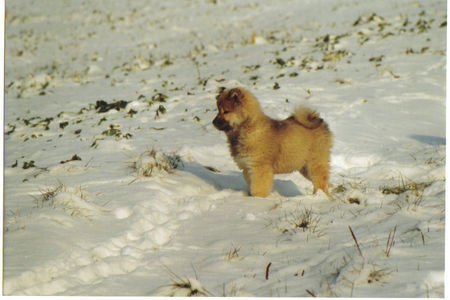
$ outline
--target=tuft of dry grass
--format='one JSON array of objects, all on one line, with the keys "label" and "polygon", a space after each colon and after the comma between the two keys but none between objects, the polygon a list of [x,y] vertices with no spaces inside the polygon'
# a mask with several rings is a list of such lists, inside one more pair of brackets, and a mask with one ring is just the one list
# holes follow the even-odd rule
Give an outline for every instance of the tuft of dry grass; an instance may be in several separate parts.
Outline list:
[{"label": "tuft of dry grass", "polygon": [[151,177],[155,171],[164,171],[168,173],[173,173],[173,170],[183,165],[181,158],[178,154],[175,153],[169,154],[157,151],[154,148],[139,155],[132,163],[132,167],[136,172],[138,176]]},{"label": "tuft of dry grass", "polygon": [[365,205],[365,194],[368,188],[368,184],[360,179],[351,179],[353,180],[346,179],[345,181],[339,184],[333,188],[332,193],[334,198],[344,203],[360,205]]},{"label": "tuft of dry grass", "polygon": [[423,190],[413,190],[415,191],[411,191],[400,194],[398,198],[395,200],[394,205],[400,210],[404,209],[414,211],[416,211],[418,208],[422,203],[424,199],[423,196]]},{"label": "tuft of dry grass", "polygon": [[158,293],[160,296],[177,297],[201,297],[212,296],[201,284],[197,279],[193,279],[177,277],[171,280],[173,281],[169,284],[161,286]]},{"label": "tuft of dry grass", "polygon": [[171,283],[165,285],[159,286],[157,293],[159,296],[176,297],[200,297],[213,296],[210,292],[206,290],[199,281],[196,273],[195,279],[193,278],[187,278],[179,276],[168,268],[169,267],[164,266],[169,273],[171,278]]},{"label": "tuft of dry grass", "polygon": [[383,283],[386,277],[392,272],[387,269],[384,269],[378,268],[374,265],[373,265],[367,276],[367,283],[371,284],[374,283],[378,282]]},{"label": "tuft of dry grass", "polygon": [[425,182],[417,183],[413,181],[406,179],[402,176],[401,177],[399,181],[399,182],[393,185],[389,186],[383,186],[380,188],[383,194],[388,194],[386,195],[393,194],[399,195],[408,192],[412,192],[417,195],[421,194],[425,188],[429,187],[431,184],[431,182]]},{"label": "tuft of dry grass", "polygon": [[303,210],[297,209],[289,214],[285,214],[280,220],[280,222],[277,226],[279,230],[283,233],[295,233],[299,231],[306,232],[308,236],[313,235],[317,237],[323,236],[324,234],[319,228],[318,226],[320,219],[311,209],[304,208]]},{"label": "tuft of dry grass", "polygon": [[44,208],[61,209],[63,212],[72,217],[79,217],[91,221],[93,217],[109,212],[104,206],[107,204],[100,206],[89,201],[89,195],[85,192],[83,190],[81,186],[75,188],[67,186],[59,181],[58,185],[49,187],[40,191],[40,196],[32,196],[35,203],[35,207],[40,209]]},{"label": "tuft of dry grass", "polygon": [[236,259],[242,260],[244,258],[240,257],[239,252],[241,248],[242,247],[235,247],[233,244],[231,248],[232,249],[229,249],[225,255],[225,259],[229,261]]},{"label": "tuft of dry grass", "polygon": [[207,293],[201,285],[199,285],[197,280],[188,279],[184,278],[180,278],[179,280],[174,280],[170,285],[173,290],[186,290],[186,295],[187,297],[198,296],[205,296],[209,295]]},{"label": "tuft of dry grass", "polygon": [[430,186],[434,182],[415,182],[406,178],[401,176],[397,183],[391,185],[387,185],[380,187],[380,189],[384,195],[397,195],[396,199],[393,203],[399,210],[403,209],[415,211],[422,203],[424,199],[423,194],[425,189]]},{"label": "tuft of dry grass", "polygon": [[62,191],[66,188],[64,184],[60,183],[56,186],[52,187],[48,187],[44,190],[40,190],[40,195],[39,197],[31,196],[34,198],[35,202],[37,208],[41,208],[45,206],[45,205],[54,206],[55,202],[55,197]]}]

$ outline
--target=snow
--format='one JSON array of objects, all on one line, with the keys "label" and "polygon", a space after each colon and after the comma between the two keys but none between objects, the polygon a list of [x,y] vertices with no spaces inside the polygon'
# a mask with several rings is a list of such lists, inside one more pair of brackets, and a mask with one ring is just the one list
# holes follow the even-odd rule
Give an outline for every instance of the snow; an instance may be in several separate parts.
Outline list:
[{"label": "snow", "polygon": [[[237,296],[444,297],[446,102],[446,2],[435,0],[419,2],[413,0],[391,1],[261,1],[46,1],[16,0],[6,2],[4,154],[3,294],[8,295]],[[274,118],[286,118],[294,108],[304,104],[318,110],[334,134],[331,162],[332,200],[321,194],[312,196],[312,184],[297,173],[277,175],[272,193],[266,198],[248,197],[245,181],[229,154],[225,136],[210,124],[216,113],[215,97],[220,87],[244,86],[257,96],[265,113]]]}]

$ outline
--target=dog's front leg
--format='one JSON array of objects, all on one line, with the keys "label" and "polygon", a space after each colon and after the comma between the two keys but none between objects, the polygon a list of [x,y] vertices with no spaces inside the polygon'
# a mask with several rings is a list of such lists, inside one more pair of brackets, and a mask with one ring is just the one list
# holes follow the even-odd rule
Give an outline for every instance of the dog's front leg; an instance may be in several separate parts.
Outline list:
[{"label": "dog's front leg", "polygon": [[249,187],[251,196],[261,197],[265,197],[271,192],[273,183],[273,171],[272,167],[268,166],[259,166],[251,169],[250,174],[250,183]]}]

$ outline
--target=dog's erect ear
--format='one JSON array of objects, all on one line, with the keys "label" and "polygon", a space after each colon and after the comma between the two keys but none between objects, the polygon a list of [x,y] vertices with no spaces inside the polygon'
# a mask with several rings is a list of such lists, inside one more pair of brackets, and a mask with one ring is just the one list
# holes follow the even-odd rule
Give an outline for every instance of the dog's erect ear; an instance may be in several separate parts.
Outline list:
[{"label": "dog's erect ear", "polygon": [[218,90],[218,95],[216,96],[216,100],[219,100],[219,98],[226,89],[225,87],[219,87]]},{"label": "dog's erect ear", "polygon": [[242,94],[240,89],[238,88],[233,88],[228,92],[228,96],[227,98],[234,101],[234,102],[238,103],[240,102],[240,98]]}]

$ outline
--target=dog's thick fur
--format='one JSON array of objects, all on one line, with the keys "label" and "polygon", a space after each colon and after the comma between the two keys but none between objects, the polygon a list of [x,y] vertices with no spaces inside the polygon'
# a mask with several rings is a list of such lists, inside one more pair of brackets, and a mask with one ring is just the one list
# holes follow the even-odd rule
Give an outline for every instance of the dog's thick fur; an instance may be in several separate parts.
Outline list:
[{"label": "dog's thick fur", "polygon": [[328,186],[330,149],[332,145],[332,135],[326,123],[319,117],[318,113],[308,108],[298,108],[293,115],[284,120],[274,120],[264,114],[256,98],[247,90],[240,88],[233,88],[222,91],[217,97],[218,114],[212,122],[216,128],[226,133],[231,154],[239,168],[243,170],[243,176],[249,187],[250,195],[254,196],[265,197],[271,192],[274,174],[298,171],[313,183],[313,194],[320,188],[329,196]]}]

